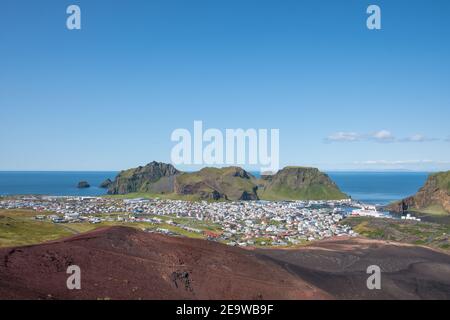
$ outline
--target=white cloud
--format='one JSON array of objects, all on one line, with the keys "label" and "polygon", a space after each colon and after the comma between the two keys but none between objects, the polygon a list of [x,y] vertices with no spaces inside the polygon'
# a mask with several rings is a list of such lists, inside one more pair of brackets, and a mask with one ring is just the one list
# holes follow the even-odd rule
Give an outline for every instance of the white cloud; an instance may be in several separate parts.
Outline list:
[{"label": "white cloud", "polygon": [[428,164],[449,164],[450,162],[439,161],[427,160],[368,160],[366,161],[357,161],[353,163],[355,164],[368,165],[409,165]]},{"label": "white cloud", "polygon": [[356,141],[360,139],[360,135],[358,133],[352,132],[336,132],[327,137],[327,139],[325,140],[332,141]]},{"label": "white cloud", "polygon": [[386,130],[381,130],[372,134],[371,137],[372,138],[379,142],[392,142],[396,140],[392,133],[390,131]]},{"label": "white cloud", "polygon": [[450,142],[450,136],[445,139],[441,139],[431,138],[426,136],[422,134],[417,133],[405,138],[396,138],[393,133],[384,129],[368,134],[353,132],[348,132],[342,131],[333,133],[326,138],[325,141],[330,142],[343,142],[366,141],[372,141],[382,143],[390,143],[397,142],[395,143],[408,142],[415,142],[417,143],[422,142],[441,141],[445,141]]},{"label": "white cloud", "polygon": [[430,138],[429,138],[421,134],[415,134],[411,136],[403,139],[400,141],[407,142],[422,142],[435,141],[438,139]]},{"label": "white cloud", "polygon": [[352,164],[360,169],[373,170],[402,170],[425,171],[444,171],[450,169],[450,161],[439,161],[424,159],[426,160],[377,160],[357,161]]}]

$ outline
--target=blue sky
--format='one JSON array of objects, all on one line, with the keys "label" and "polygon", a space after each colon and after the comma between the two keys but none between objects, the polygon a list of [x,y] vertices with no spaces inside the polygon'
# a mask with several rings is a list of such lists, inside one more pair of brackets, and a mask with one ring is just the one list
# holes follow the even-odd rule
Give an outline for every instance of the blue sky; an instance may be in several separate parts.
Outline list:
[{"label": "blue sky", "polygon": [[[178,128],[192,129],[194,120],[202,120],[206,128],[280,128],[280,165],[313,165],[325,170],[383,170],[387,169],[438,170],[450,169],[450,44],[449,1],[378,1],[342,0],[324,1],[234,0],[82,1],[46,0],[40,1],[2,0],[0,9],[0,170],[117,170],[144,164],[153,160],[170,162],[171,132]],[[372,32],[366,28],[366,8],[371,4],[380,5],[382,12],[382,30]],[[82,11],[82,30],[70,31],[66,28],[66,7],[71,4],[79,5]]]}]

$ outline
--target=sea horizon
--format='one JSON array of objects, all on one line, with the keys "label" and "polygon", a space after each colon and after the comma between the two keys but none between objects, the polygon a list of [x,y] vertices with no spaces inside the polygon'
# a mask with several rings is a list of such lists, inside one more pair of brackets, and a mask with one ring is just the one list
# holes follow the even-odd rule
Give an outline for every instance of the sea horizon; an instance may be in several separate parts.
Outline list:
[{"label": "sea horizon", "polygon": [[[4,196],[21,195],[79,196],[102,196],[107,194],[106,188],[100,188],[100,184],[107,179],[113,180],[120,171],[33,171],[0,171],[0,195]],[[355,200],[374,205],[385,205],[416,193],[425,182],[430,172],[422,171],[324,171],[338,186],[341,190]],[[81,181],[86,181],[90,184],[90,188],[78,189],[77,184]],[[248,171],[258,178],[260,172]]]}]

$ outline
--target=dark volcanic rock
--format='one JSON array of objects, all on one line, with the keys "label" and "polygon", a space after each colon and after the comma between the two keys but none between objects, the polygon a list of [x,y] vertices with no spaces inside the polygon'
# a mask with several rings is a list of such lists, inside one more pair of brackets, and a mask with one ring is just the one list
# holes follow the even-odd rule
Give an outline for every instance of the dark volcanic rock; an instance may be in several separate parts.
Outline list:
[{"label": "dark volcanic rock", "polygon": [[90,188],[90,184],[86,181],[80,181],[77,186],[77,188],[83,189],[84,188]]},{"label": "dark volcanic rock", "polygon": [[99,187],[102,188],[109,188],[112,183],[112,182],[109,178],[107,179],[101,183]]}]

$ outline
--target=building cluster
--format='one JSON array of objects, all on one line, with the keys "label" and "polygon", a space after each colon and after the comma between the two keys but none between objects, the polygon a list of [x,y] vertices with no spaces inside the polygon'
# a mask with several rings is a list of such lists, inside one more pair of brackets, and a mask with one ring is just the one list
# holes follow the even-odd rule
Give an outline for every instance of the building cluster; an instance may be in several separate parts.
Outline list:
[{"label": "building cluster", "polygon": [[[81,222],[99,223],[103,221],[113,221],[112,214],[117,214],[115,220],[119,222],[147,222],[154,225],[165,223],[174,225],[187,231],[197,233],[204,233],[208,239],[223,242],[230,245],[247,246],[287,246],[334,236],[356,235],[350,227],[339,222],[350,212],[354,204],[350,200],[328,201],[291,201],[287,202],[267,201],[245,201],[223,202],[190,201],[157,199],[121,199],[101,197],[71,197],[29,196],[0,199],[0,209],[31,209],[37,212],[36,219],[51,219],[54,223]],[[195,227],[195,221],[201,225],[208,223],[218,227],[219,232],[209,232]],[[150,230],[162,233],[171,234],[174,232],[159,226]],[[179,222],[176,218],[190,218],[191,223],[187,225]],[[164,221],[157,216],[165,216]]]}]

